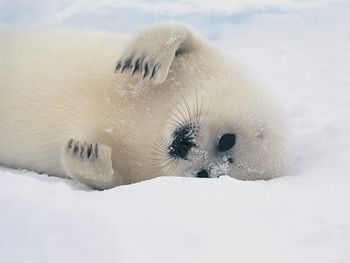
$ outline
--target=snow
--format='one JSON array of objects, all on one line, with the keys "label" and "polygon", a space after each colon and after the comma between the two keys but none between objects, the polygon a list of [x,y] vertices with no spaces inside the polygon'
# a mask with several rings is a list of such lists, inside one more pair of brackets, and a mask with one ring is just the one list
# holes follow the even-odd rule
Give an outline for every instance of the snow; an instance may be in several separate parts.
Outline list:
[{"label": "snow", "polygon": [[[212,6],[204,3],[199,12],[196,8],[199,1],[185,1],[174,1],[172,7],[182,6],[190,16],[198,12],[198,19],[190,20],[211,43],[241,64],[273,94],[282,107],[289,127],[290,153],[290,164],[285,176],[271,181],[244,182],[227,177],[211,179],[185,178],[159,178],[132,185],[122,186],[104,192],[93,191],[84,186],[70,180],[45,176],[31,172],[0,168],[0,262],[115,262],[119,263],[152,262],[350,262],[350,124],[349,120],[350,76],[350,5],[344,1],[307,1],[299,5],[296,1],[264,1],[238,1],[236,6],[220,0],[214,10],[223,16],[219,19],[212,19],[210,12]],[[94,20],[85,21],[80,14],[88,10],[93,10],[92,1],[75,1],[74,5],[64,1],[57,2],[50,9],[48,4],[44,5],[48,12],[35,20],[42,0],[35,3],[25,19],[53,26],[48,14],[69,14],[70,20],[61,17],[55,26],[78,27],[84,28],[88,25],[94,24]],[[20,24],[22,13],[14,13],[20,0],[0,3],[0,10],[8,15],[0,19],[1,23]],[[150,26],[155,20],[147,20],[149,8],[145,8],[142,27]],[[109,25],[98,21],[97,28],[109,30]],[[140,9],[147,2],[140,1]],[[106,6],[110,1],[101,1]],[[119,6],[111,5],[116,11]],[[94,12],[99,13],[98,5]],[[134,32],[136,25],[129,32]],[[65,7],[58,10],[56,6]]]}]

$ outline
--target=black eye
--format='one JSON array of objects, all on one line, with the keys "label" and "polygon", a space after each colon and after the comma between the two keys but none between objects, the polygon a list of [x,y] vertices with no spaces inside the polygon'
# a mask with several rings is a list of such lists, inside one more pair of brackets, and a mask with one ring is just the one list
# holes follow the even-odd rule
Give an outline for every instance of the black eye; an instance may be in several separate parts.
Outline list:
[{"label": "black eye", "polygon": [[233,134],[228,134],[230,133],[226,134],[225,134],[220,138],[218,146],[218,150],[222,152],[226,151],[230,149],[235,145],[236,139],[236,135],[232,133]]},{"label": "black eye", "polygon": [[191,148],[195,146],[195,142],[196,134],[197,131],[195,126],[194,126],[190,124],[179,128],[175,130],[174,134],[173,135],[173,140],[171,144],[168,149],[169,151],[169,155],[176,159],[180,158],[182,159],[186,159],[186,157]]}]

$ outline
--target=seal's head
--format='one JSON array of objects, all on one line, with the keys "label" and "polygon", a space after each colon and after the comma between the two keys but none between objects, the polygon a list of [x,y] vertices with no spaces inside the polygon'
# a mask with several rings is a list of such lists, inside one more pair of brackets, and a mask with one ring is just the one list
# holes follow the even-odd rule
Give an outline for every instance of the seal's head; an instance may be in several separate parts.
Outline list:
[{"label": "seal's head", "polygon": [[216,89],[202,89],[191,95],[180,99],[181,103],[174,107],[171,125],[156,143],[155,152],[155,161],[165,175],[171,175],[199,177],[218,177],[222,175],[228,175],[238,179],[247,180],[270,179],[281,175],[284,167],[285,152],[284,127],[277,111],[273,104],[261,94],[249,92],[249,86],[242,92],[238,89],[233,89],[224,85]]}]

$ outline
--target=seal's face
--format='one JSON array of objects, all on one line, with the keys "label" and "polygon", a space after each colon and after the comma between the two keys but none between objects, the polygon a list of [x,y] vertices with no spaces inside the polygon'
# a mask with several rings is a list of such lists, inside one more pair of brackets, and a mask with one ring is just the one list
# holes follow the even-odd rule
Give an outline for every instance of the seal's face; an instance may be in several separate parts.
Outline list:
[{"label": "seal's face", "polygon": [[[216,177],[227,175],[239,179],[247,180],[268,179],[281,175],[283,164],[283,146],[284,142],[279,122],[262,109],[261,105],[248,107],[241,101],[228,100],[230,94],[224,92],[213,96],[202,96],[204,103],[199,102],[197,93],[194,99],[190,100],[183,99],[183,103],[178,106],[173,114],[172,124],[165,135],[156,143],[156,152],[158,163],[165,175],[177,175],[206,178]],[[210,102],[215,101],[220,103]]]}]

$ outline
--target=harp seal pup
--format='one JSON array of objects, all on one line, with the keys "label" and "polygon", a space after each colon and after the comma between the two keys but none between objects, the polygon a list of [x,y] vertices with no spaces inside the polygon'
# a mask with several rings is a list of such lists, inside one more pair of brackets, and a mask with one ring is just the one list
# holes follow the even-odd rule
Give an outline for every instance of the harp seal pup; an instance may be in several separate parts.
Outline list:
[{"label": "harp seal pup", "polygon": [[0,74],[1,78],[0,115],[0,164],[8,167],[21,168],[60,177],[68,177],[97,189],[107,189],[120,185],[133,183],[160,176],[216,177],[225,175],[244,180],[270,179],[282,175],[285,164],[285,134],[279,111],[268,94],[238,68],[186,26],[175,24],[163,24],[151,28],[130,39],[126,37],[109,33],[18,31],[2,27]]}]

